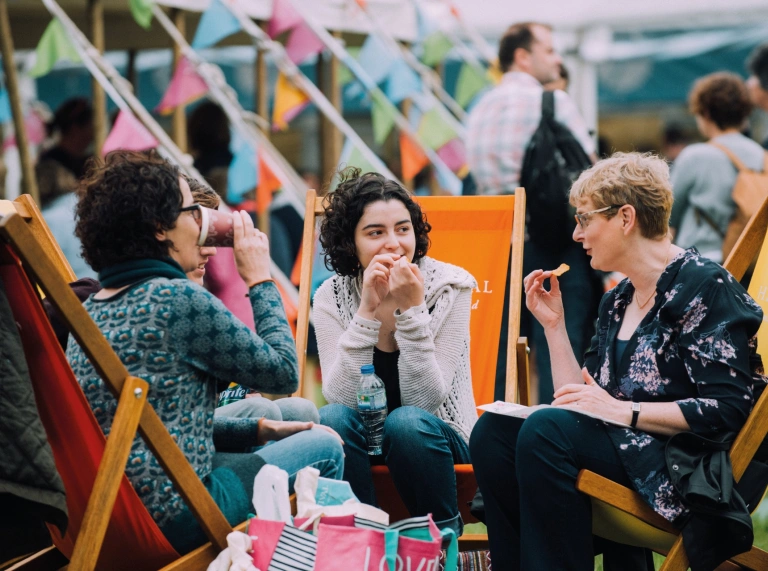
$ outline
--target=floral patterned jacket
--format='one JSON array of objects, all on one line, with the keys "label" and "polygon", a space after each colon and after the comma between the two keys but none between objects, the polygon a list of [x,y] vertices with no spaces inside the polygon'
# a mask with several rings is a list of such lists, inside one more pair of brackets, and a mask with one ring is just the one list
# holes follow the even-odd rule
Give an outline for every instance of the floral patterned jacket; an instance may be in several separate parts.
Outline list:
[{"label": "floral patterned jacket", "polygon": [[[600,306],[596,334],[586,355],[584,365],[597,382],[616,399],[640,402],[677,402],[693,433],[709,437],[738,431],[743,425],[755,401],[756,389],[762,390],[766,383],[760,358],[756,351],[757,343],[756,334],[762,322],[762,310],[735,279],[719,265],[699,255],[695,249],[689,249],[673,260],[659,278],[655,304],[639,325],[628,343],[619,363],[614,362],[614,345],[625,311],[634,294],[634,287],[627,278],[603,297]],[[673,522],[688,512],[673,487],[665,463],[664,449],[667,438],[641,431],[609,426],[608,433],[636,490],[658,514]]]}]

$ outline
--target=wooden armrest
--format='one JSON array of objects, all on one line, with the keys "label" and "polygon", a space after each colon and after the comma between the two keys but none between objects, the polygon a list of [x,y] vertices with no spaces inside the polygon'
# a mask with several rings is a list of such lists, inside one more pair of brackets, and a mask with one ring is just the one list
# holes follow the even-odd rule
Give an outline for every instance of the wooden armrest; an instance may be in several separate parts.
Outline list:
[{"label": "wooden armrest", "polygon": [[734,479],[738,482],[768,433],[768,388],[766,388],[753,409],[731,448],[730,452]]},{"label": "wooden armrest", "polygon": [[517,362],[517,377],[518,399],[519,404],[530,406],[530,393],[529,362],[528,357],[530,350],[528,346],[526,337],[519,337],[516,344]]},{"label": "wooden armrest", "polygon": [[650,525],[667,532],[678,535],[679,531],[669,522],[650,508],[638,493],[615,482],[588,470],[581,470],[577,478],[576,487],[579,491],[591,497],[604,502],[628,514],[633,516]]}]

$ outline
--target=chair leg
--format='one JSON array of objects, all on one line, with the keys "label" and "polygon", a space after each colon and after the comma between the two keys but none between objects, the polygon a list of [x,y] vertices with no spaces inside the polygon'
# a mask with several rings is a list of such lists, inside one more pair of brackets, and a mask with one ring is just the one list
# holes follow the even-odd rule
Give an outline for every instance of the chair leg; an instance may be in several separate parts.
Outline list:
[{"label": "chair leg", "polygon": [[675,541],[659,571],[688,571],[689,563],[683,544],[683,539],[680,535]]}]

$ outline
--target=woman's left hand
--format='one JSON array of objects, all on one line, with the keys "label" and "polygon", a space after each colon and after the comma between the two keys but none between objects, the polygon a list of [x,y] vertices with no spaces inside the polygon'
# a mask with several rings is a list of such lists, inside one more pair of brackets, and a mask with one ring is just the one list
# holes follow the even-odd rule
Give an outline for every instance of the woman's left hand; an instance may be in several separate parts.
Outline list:
[{"label": "woman's left hand", "polygon": [[557,390],[554,394],[555,399],[552,403],[553,406],[562,406],[568,408],[577,408],[625,424],[630,424],[632,414],[630,402],[620,401],[614,398],[606,391],[598,385],[585,368],[582,368],[582,375],[585,384],[575,383],[566,385]]},{"label": "woman's left hand", "polygon": [[406,311],[412,307],[417,306],[424,303],[424,279],[417,265],[410,263],[406,257],[402,256],[395,262],[390,270],[389,281],[389,290],[396,302],[401,313]]},{"label": "woman's left hand", "polygon": [[278,441],[303,431],[307,430],[316,429],[325,431],[333,435],[343,447],[344,442],[339,434],[330,427],[312,422],[286,421],[277,421],[263,418],[258,422],[259,430],[257,440],[257,445],[263,445],[270,441]]}]

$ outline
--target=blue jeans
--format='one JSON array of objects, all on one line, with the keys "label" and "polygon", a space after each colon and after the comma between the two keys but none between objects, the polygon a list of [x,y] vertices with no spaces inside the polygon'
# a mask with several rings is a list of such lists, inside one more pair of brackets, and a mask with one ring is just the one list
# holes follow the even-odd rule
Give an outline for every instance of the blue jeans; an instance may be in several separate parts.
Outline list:
[{"label": "blue jeans", "polygon": [[240,418],[249,418],[258,419],[263,417],[274,421],[298,421],[319,423],[320,421],[317,409],[314,403],[310,400],[298,397],[285,397],[273,401],[259,396],[247,398],[216,408],[214,414],[218,416],[226,416]]},{"label": "blue jeans", "polygon": [[[460,536],[463,531],[463,523],[458,510],[454,464],[470,463],[468,446],[450,426],[436,416],[416,407],[404,406],[393,410],[385,420],[382,458],[389,470],[397,490],[410,514],[416,516],[432,513],[435,523],[441,528],[450,527]],[[345,456],[344,479],[348,481],[359,500],[371,505],[377,505],[371,472],[371,458],[367,452],[366,431],[358,411],[340,404],[329,404],[320,409],[321,422],[337,431],[345,442]]]}]

